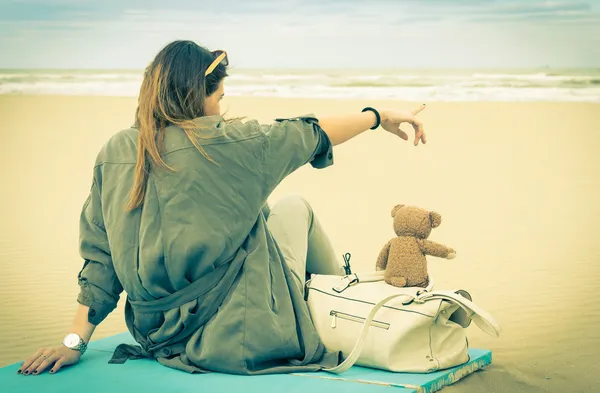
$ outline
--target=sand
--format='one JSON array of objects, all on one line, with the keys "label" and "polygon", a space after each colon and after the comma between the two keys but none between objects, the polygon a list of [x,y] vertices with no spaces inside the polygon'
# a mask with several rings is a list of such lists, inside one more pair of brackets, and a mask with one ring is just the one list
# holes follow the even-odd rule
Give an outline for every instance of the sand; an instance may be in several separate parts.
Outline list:
[{"label": "sand", "polygon": [[[421,116],[428,134],[428,145],[416,147],[381,131],[370,131],[335,149],[335,165],[322,171],[305,166],[285,180],[272,196],[272,202],[285,193],[300,193],[310,201],[340,252],[350,252],[355,269],[372,269],[379,250],[393,235],[390,210],[396,203],[413,204],[440,212],[443,223],[429,238],[456,248],[457,258],[450,261],[430,257],[428,265],[439,289],[463,288],[471,292],[475,302],[495,316],[505,330],[498,340],[484,335],[473,324],[468,331],[471,346],[493,349],[493,366],[444,390],[450,392],[581,392],[598,390],[600,338],[600,305],[594,296],[600,274],[600,244],[596,241],[600,230],[600,105],[575,103],[430,103]],[[114,133],[131,125],[137,100],[131,98],[44,96],[0,96],[0,167],[2,179],[0,257],[1,264],[0,365],[6,365],[24,358],[40,346],[58,345],[71,324],[78,291],[76,276],[82,265],[77,249],[79,213],[91,184],[93,162],[102,144]],[[224,102],[231,115],[244,115],[267,122],[274,118],[309,113],[320,115],[357,111],[367,104],[378,107],[411,108],[417,103],[283,99],[229,97]],[[95,339],[125,331],[122,303],[97,330]]]}]

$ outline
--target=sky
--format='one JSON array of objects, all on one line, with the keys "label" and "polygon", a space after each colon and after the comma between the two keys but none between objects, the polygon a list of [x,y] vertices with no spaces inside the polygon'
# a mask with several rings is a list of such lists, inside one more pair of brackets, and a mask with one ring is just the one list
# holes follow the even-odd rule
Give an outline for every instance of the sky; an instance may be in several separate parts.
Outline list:
[{"label": "sky", "polygon": [[232,67],[243,68],[465,68],[600,67],[600,0],[577,1],[497,0],[202,0],[193,1],[173,0],[164,1],[145,0],[0,0],[0,68],[139,69],[144,68],[164,45],[175,39],[189,39],[209,48],[227,50]]}]

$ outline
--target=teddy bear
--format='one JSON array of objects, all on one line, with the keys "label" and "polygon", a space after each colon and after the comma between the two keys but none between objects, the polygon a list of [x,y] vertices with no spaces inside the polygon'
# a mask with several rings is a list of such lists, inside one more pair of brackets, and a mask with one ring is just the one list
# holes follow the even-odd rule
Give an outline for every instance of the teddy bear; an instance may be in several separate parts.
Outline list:
[{"label": "teddy bear", "polygon": [[426,287],[429,283],[426,255],[434,256],[449,259],[453,259],[456,255],[455,250],[444,245],[428,240],[431,230],[441,225],[441,217],[439,213],[412,206],[396,205],[392,210],[394,232],[398,235],[384,246],[379,255],[376,264],[376,270],[385,270],[384,281],[389,284],[399,287]]}]

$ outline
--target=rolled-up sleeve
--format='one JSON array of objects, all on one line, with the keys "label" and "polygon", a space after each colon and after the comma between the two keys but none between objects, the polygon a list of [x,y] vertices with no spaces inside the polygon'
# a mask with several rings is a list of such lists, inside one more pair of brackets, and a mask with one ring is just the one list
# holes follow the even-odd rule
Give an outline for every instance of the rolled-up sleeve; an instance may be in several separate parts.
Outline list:
[{"label": "rolled-up sleeve", "polygon": [[123,289],[114,269],[108,238],[104,224],[102,213],[100,189],[95,177],[88,197],[82,209],[80,220],[80,254],[84,261],[84,265],[78,275],[80,290],[77,300],[80,304],[89,306],[88,321],[96,326],[105,319],[116,307]]},{"label": "rolled-up sleeve", "polygon": [[274,124],[261,126],[265,137],[265,151],[264,160],[265,172],[271,176],[277,183],[298,168],[308,163],[315,168],[325,168],[333,164],[333,150],[329,138],[320,126],[317,118],[310,114],[293,118],[277,118]]}]

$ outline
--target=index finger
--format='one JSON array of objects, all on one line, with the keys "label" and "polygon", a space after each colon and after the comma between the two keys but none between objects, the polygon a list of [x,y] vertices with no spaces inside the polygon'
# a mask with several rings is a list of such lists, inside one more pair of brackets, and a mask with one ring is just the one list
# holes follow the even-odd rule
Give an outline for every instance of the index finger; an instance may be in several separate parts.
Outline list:
[{"label": "index finger", "polygon": [[425,110],[426,104],[422,104],[421,106],[416,109],[410,112],[414,115],[418,115],[416,114],[420,113],[424,108]]}]

